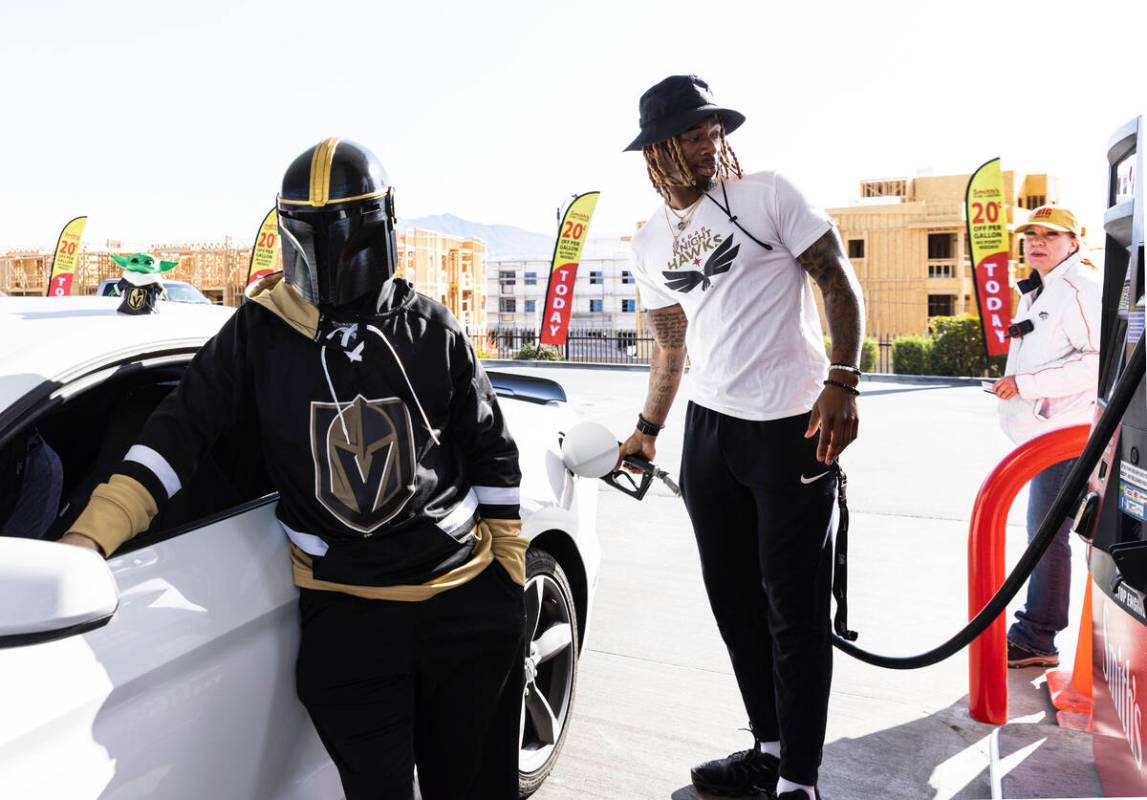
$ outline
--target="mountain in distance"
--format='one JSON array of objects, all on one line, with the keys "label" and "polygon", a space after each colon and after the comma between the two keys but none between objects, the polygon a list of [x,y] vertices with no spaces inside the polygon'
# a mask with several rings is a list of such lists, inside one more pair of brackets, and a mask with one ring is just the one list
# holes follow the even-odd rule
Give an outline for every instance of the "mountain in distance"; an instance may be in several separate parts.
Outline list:
[{"label": "mountain in distance", "polygon": [[[487,243],[487,258],[551,259],[553,253],[557,231],[548,235],[508,225],[489,225],[466,220],[450,214],[439,214],[399,220],[398,227],[402,232],[413,228],[421,228],[465,238],[481,238]],[[608,256],[618,251],[620,235],[608,233],[595,234],[590,232],[583,258],[597,255]]]},{"label": "mountain in distance", "polygon": [[554,235],[543,234],[508,225],[490,225],[469,221],[450,214],[440,214],[400,220],[398,226],[403,231],[413,228],[422,228],[465,238],[482,238],[486,243],[488,257],[550,258],[554,247]]}]

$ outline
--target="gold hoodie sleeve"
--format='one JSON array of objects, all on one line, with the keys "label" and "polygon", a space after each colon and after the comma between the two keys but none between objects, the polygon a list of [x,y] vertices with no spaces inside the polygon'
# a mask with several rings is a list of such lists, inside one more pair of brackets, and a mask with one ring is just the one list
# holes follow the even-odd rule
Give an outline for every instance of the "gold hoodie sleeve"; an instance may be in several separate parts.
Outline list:
[{"label": "gold hoodie sleeve", "polygon": [[522,535],[522,524],[520,520],[497,519],[484,519],[479,524],[486,527],[492,537],[492,549],[494,557],[503,567],[514,582],[524,587],[526,580],[525,560],[528,543]]},{"label": "gold hoodie sleeve", "polygon": [[114,474],[107,483],[101,484],[93,491],[88,505],[67,532],[81,534],[96,542],[108,557],[127,540],[147,529],[158,510],[155,501],[142,484],[127,475]]}]

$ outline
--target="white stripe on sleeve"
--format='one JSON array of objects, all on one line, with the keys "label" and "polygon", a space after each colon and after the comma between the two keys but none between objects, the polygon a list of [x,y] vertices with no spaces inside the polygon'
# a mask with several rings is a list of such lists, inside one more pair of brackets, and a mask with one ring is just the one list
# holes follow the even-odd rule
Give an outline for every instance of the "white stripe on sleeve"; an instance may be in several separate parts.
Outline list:
[{"label": "white stripe on sleeve", "polygon": [[474,486],[473,489],[476,493],[480,504],[487,505],[518,505],[520,501],[519,487],[502,487]]},{"label": "white stripe on sleeve", "polygon": [[124,461],[132,461],[143,465],[153,472],[163,485],[169,499],[181,490],[181,483],[175,471],[168,461],[160,453],[149,447],[137,444],[131,447],[124,457]]}]

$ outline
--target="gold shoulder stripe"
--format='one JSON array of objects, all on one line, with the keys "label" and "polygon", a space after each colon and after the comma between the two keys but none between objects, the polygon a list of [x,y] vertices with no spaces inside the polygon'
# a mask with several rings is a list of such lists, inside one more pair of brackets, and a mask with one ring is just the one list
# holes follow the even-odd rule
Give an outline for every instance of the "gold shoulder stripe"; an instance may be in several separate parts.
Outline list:
[{"label": "gold shoulder stripe", "polygon": [[330,182],[330,175],[335,151],[339,141],[338,137],[333,137],[324,140],[316,147],[312,157],[310,176],[310,185],[309,200],[311,206],[323,206],[329,202]]}]

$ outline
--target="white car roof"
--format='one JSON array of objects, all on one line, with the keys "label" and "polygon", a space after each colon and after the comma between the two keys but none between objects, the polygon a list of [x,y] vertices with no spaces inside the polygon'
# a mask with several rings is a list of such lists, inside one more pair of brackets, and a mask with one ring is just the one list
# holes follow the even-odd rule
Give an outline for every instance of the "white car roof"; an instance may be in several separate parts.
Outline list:
[{"label": "white car roof", "polygon": [[47,381],[65,382],[100,366],[125,358],[201,345],[214,334],[234,312],[233,308],[200,304],[165,303],[158,314],[131,316],[117,313],[120,297],[59,297],[0,297],[0,412],[7,408],[28,392]]}]

